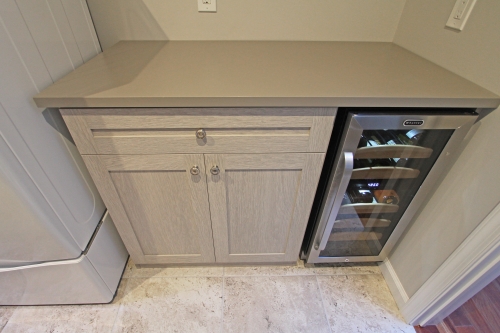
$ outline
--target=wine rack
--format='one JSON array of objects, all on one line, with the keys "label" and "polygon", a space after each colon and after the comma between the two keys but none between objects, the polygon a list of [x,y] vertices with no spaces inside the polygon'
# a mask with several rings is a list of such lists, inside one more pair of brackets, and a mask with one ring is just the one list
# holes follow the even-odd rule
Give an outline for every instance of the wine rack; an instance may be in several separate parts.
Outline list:
[{"label": "wine rack", "polygon": [[390,213],[394,213],[398,211],[399,207],[398,205],[381,203],[359,203],[354,204],[347,204],[341,206],[338,215],[359,214],[369,214]]},{"label": "wine rack", "polygon": [[418,110],[414,109],[399,113],[398,108],[382,108],[378,110],[363,108],[342,108],[338,110],[345,118],[346,122],[338,126],[339,130],[335,133],[339,146],[332,145],[326,158],[324,171],[325,185],[318,192],[313,210],[310,236],[304,243],[304,255],[308,263],[351,262],[379,261],[384,260],[417,212],[419,207],[429,196],[449,160],[446,156],[453,152],[466,135],[477,117],[473,110],[443,109],[434,109],[430,115],[428,109]]},{"label": "wine rack", "polygon": [[[414,183],[421,175],[421,169],[425,161],[433,158],[434,148],[420,145],[417,139],[406,139],[406,131],[371,130],[362,133],[358,146],[353,155],[353,168],[344,198],[337,212],[337,216],[328,240],[331,244],[342,244],[350,250],[356,252],[356,247],[362,248],[366,251],[377,252],[382,248],[385,240],[409,202],[406,188],[412,188]],[[424,131],[418,131],[418,139],[425,137]]]},{"label": "wine rack", "polygon": [[368,168],[361,168],[353,170],[352,174],[351,179],[399,179],[416,178],[420,174],[420,170],[408,168],[398,167],[370,167]]},{"label": "wine rack", "polygon": [[376,227],[380,227],[384,228],[389,226],[391,224],[391,220],[386,219],[370,218],[347,218],[349,219],[336,220],[333,229],[345,229],[362,228],[369,227],[367,228]]},{"label": "wine rack", "polygon": [[355,153],[354,158],[357,159],[371,159],[394,158],[429,158],[434,150],[426,147],[415,146],[401,145],[387,145],[385,146],[369,146],[358,148]]}]

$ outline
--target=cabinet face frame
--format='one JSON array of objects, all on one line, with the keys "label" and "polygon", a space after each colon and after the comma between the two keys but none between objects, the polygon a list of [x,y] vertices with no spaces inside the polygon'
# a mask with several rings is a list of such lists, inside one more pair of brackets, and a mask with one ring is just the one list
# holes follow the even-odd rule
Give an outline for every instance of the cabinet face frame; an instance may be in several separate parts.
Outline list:
[{"label": "cabinet face frame", "polygon": [[[85,163],[102,197],[133,260],[137,264],[161,264],[184,263],[211,263],[215,262],[211,224],[204,162],[202,154],[170,155],[103,155],[82,155]],[[191,207],[186,207],[187,210],[191,208],[194,219],[193,224],[187,227],[195,228],[198,233],[198,239],[190,239],[182,240],[188,242],[199,242],[200,254],[153,255],[144,253],[130,217],[121,199],[110,172],[135,172],[156,172],[163,171],[184,172],[186,179],[184,188],[188,191],[192,202]],[[197,177],[190,174],[190,168],[195,165],[199,168],[200,173]],[[144,184],[153,188],[159,188],[170,184]],[[166,223],[175,223],[175,221],[168,221],[168,217],[164,217]],[[151,209],[154,209],[154,202]],[[143,242],[148,240],[143,238]]]},{"label": "cabinet face frame", "polygon": [[[134,262],[138,264],[203,263],[226,263],[295,262],[298,256],[323,163],[324,156],[328,146],[337,108],[117,108],[60,109],[61,113],[100,193]],[[229,167],[245,169],[251,167],[257,169],[256,164],[276,170],[301,170],[297,193],[293,206],[293,215],[286,249],[275,255],[266,254],[230,255],[228,233],[224,234],[224,211],[223,205],[217,199],[209,204],[208,192],[211,188],[207,182],[212,176],[203,162],[217,156],[230,163]],[[206,239],[202,246],[205,256],[166,256],[146,255],[142,249],[130,219],[111,176],[110,171],[128,167],[152,171],[164,170],[170,166],[157,162],[160,155],[178,163],[172,168],[179,168],[186,173],[193,164],[197,164],[203,177],[204,188],[200,184],[192,191],[194,200],[200,205],[198,209],[199,219],[203,223],[202,233]],[[216,146],[200,145],[193,146],[191,141],[180,138],[180,145],[176,144],[153,149],[147,145],[161,146],[166,143],[158,139],[133,142],[131,146],[118,135],[108,132],[117,129],[127,135],[128,131],[138,131],[132,134],[140,137],[142,132],[172,128],[197,129],[205,126],[236,133],[234,137],[220,138]],[[214,214],[210,215],[211,206],[218,207],[217,219],[213,223]],[[100,143],[96,143],[96,133],[105,139]],[[182,157],[190,161],[180,167]],[[221,246],[216,258],[214,246]],[[217,229],[218,236],[212,235],[212,228]],[[216,237],[219,245],[213,244]],[[118,154],[122,150],[129,153]],[[213,191],[222,191],[216,187]]]},{"label": "cabinet face frame", "polygon": [[[321,170],[325,154],[319,153],[293,153],[289,154],[205,154],[206,171],[215,247],[217,262],[222,263],[236,263],[293,262],[297,260]],[[244,173],[249,172],[270,171],[278,176],[289,171],[295,172],[297,176],[296,183],[283,184],[282,188],[290,193],[283,193],[283,197],[294,198],[284,207],[278,206],[285,203],[272,196],[275,192],[268,186],[274,186],[273,182],[269,184],[256,182],[244,184],[240,189],[245,189],[246,193],[236,193],[231,195],[246,197],[251,201],[257,193],[262,194],[264,200],[273,200],[277,209],[283,209],[290,212],[289,220],[274,220],[275,225],[269,228],[281,229],[286,239],[282,252],[265,253],[231,253],[231,248],[241,248],[245,247],[237,242],[249,241],[245,239],[231,239],[232,223],[228,206],[228,188],[233,180],[228,177],[228,171]],[[263,244],[260,240],[265,239],[271,242],[274,237],[279,238],[280,234],[266,235],[259,230],[250,227],[247,232],[255,239],[255,243]],[[237,210],[242,220],[248,218],[241,215],[247,207],[237,207],[231,206],[231,210]],[[212,175],[210,169],[216,165],[220,170],[218,175]],[[246,227],[234,220],[240,230]],[[245,182],[244,175],[239,177],[240,182]],[[262,198],[256,198],[257,202]]]}]

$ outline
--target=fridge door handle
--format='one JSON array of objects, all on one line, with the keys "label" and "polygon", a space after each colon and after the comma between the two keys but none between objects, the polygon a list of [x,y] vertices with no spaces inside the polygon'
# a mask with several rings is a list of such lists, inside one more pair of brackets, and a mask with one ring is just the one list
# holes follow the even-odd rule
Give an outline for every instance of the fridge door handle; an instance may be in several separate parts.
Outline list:
[{"label": "fridge door handle", "polygon": [[322,236],[320,243],[316,245],[318,247],[317,250],[321,251],[325,248],[327,243],[337,215],[341,205],[345,191],[346,191],[354,168],[354,154],[351,152],[344,152],[344,161],[342,173],[342,178],[337,191],[329,216],[328,221]]}]

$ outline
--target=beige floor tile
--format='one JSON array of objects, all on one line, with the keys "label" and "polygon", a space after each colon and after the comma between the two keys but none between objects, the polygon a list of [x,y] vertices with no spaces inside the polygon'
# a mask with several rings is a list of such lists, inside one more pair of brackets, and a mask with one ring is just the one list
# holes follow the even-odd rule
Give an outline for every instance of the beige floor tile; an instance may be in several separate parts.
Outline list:
[{"label": "beige floor tile", "polygon": [[358,265],[354,264],[352,265],[340,265],[337,267],[314,267],[313,270],[315,274],[320,275],[342,275],[365,274],[381,274],[380,268],[376,265]]},{"label": "beige floor tile", "polygon": [[319,290],[315,276],[250,276],[246,277],[225,277],[224,294],[224,332],[312,332],[316,333],[329,332],[328,324],[323,309]]},{"label": "beige floor tile", "polygon": [[128,284],[125,296],[117,318],[113,332],[208,332],[219,332],[222,324],[222,278],[218,277],[160,278],[153,277],[148,279],[138,278],[131,278]]},{"label": "beige floor tile", "polygon": [[323,299],[326,313],[333,333],[343,333],[347,332],[352,333],[358,332],[367,333],[391,333],[399,332],[414,333],[415,331],[412,326],[406,325],[400,315],[398,309],[382,275],[376,274],[366,274],[364,275],[334,276],[317,276]]},{"label": "beige floor tile", "polygon": [[12,315],[13,314],[16,307],[12,306],[0,306],[0,332],[1,332],[4,326],[5,326]]},{"label": "beige floor tile", "polygon": [[149,268],[139,268],[129,259],[126,270],[127,277],[141,278],[158,277],[223,277],[223,267],[200,266],[178,267],[171,267]]},{"label": "beige floor tile", "polygon": [[281,266],[267,265],[259,266],[248,266],[234,267],[232,266],[224,268],[224,276],[228,277],[233,276],[279,276],[302,275],[314,275],[314,272],[312,268],[305,268],[303,261],[298,261],[296,265],[292,266]]},{"label": "beige floor tile", "polygon": [[114,324],[128,279],[122,279],[117,295],[111,304],[92,305],[52,306],[22,306],[18,307],[2,331],[2,333],[9,333],[14,332],[25,333],[33,333],[86,332],[110,332]]}]

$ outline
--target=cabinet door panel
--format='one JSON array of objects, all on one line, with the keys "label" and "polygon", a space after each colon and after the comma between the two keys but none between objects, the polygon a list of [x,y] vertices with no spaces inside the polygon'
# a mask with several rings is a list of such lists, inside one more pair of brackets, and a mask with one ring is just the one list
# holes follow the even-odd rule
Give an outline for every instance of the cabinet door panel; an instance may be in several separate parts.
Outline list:
[{"label": "cabinet door panel", "polygon": [[[98,156],[92,155],[84,158],[115,223],[135,263],[141,264],[214,262],[214,254],[203,155],[156,155]],[[195,164],[199,169],[201,174],[193,176],[189,171]]]},{"label": "cabinet door panel", "polygon": [[[217,262],[227,263],[244,262],[291,262],[297,260],[303,236],[307,223],[323,161],[324,154],[239,154],[205,155],[211,213]],[[220,171],[218,175],[211,174],[210,169],[217,165]]]}]

